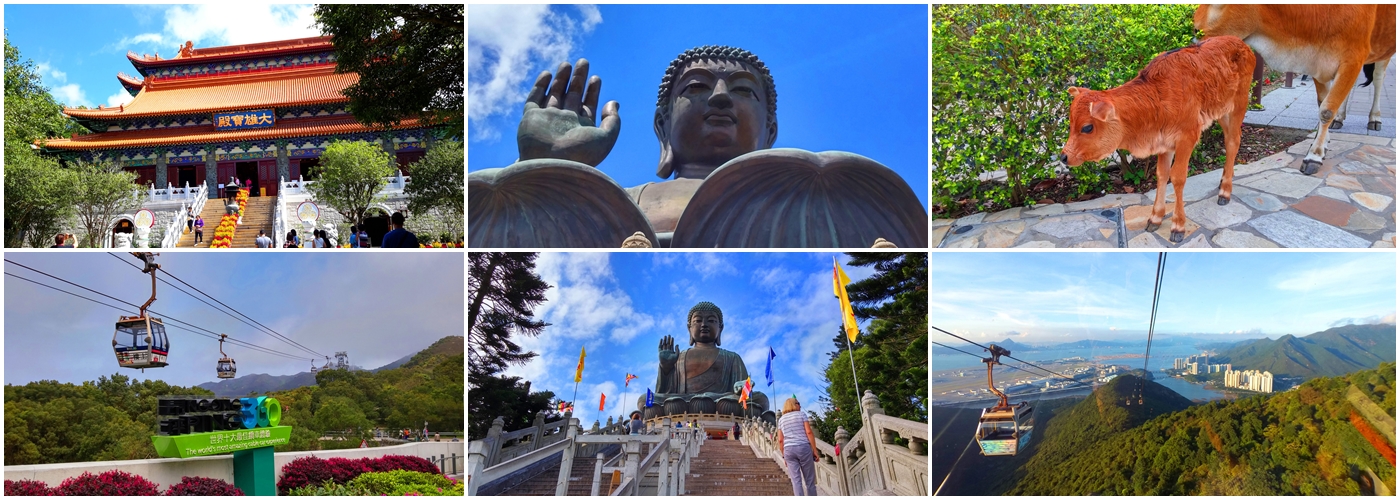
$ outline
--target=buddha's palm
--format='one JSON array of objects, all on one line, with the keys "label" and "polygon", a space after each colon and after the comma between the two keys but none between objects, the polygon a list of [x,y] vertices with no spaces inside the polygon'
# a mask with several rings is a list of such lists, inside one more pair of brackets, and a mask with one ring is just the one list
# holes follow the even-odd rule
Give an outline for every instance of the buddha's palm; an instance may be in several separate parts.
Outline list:
[{"label": "buddha's palm", "polygon": [[596,167],[610,153],[620,133],[620,120],[617,101],[608,102],[602,112],[601,117],[597,116],[597,106],[601,85],[601,77],[588,78],[588,62],[581,58],[573,69],[568,63],[561,64],[556,74],[552,75],[547,71],[540,74],[527,98],[517,134],[517,142],[521,160],[548,158],[570,160]]},{"label": "buddha's palm", "polygon": [[668,371],[673,368],[678,359],[679,353],[676,347],[675,342],[673,337],[668,335],[662,338],[659,344],[659,358],[660,366],[663,371]]}]

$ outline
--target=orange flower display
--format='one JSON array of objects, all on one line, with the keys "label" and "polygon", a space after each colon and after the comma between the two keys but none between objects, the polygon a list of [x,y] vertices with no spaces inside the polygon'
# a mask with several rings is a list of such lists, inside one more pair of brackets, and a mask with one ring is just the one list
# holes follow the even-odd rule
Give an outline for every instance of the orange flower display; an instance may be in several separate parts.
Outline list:
[{"label": "orange flower display", "polygon": [[249,190],[241,188],[235,198],[238,208],[238,214],[227,214],[223,216],[214,231],[214,235],[209,248],[231,248],[232,238],[235,232],[239,217],[243,213],[250,195]]}]

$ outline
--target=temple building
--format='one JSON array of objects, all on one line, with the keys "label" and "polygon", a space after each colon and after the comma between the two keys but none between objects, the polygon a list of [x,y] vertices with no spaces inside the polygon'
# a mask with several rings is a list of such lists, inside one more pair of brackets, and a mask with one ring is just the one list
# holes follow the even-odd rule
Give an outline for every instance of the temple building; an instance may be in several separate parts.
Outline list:
[{"label": "temple building", "polygon": [[63,112],[93,133],[43,141],[40,148],[64,159],[113,160],[137,176],[137,183],[155,189],[195,187],[205,183],[211,191],[235,177],[241,186],[251,186],[251,196],[276,196],[281,181],[314,180],[320,155],[332,140],[361,140],[378,144],[395,157],[400,168],[422,157],[433,139],[433,131],[412,118],[386,130],[366,127],[349,114],[343,90],[358,81],[358,74],[335,74],[335,53],[329,36],[196,49],[188,41],[173,58],[127,53],[139,76],[117,75],[118,80],[134,97],[130,103],[113,107],[65,108]]}]

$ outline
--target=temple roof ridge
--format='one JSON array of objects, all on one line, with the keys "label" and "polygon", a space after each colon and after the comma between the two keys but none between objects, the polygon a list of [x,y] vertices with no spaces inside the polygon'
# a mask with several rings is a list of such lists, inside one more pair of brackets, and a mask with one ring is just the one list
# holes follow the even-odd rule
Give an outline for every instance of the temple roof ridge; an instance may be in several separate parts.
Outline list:
[{"label": "temple roof ridge", "polygon": [[335,73],[333,63],[249,74],[216,75],[202,78],[176,79],[146,78],[130,103],[116,108],[107,107],[96,109],[64,108],[62,112],[76,119],[112,120],[139,117],[321,104],[349,101],[342,91],[357,82],[359,77],[357,73]]},{"label": "temple roof ridge", "polygon": [[[128,50],[127,57],[137,69],[145,67],[177,65],[195,62],[206,62],[283,53],[318,50],[329,50],[333,48],[330,35],[303,38],[200,48],[191,48],[186,56],[182,47],[175,57],[166,58],[158,55],[137,54]],[[192,43],[187,41],[186,47]]]}]

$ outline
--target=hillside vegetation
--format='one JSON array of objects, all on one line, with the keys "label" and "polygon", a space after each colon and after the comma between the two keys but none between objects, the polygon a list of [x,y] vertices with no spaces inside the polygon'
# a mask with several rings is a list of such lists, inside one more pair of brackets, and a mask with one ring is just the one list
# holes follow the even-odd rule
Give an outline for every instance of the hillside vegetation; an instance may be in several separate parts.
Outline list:
[{"label": "hillside vegetation", "polygon": [[1341,376],[1355,371],[1374,368],[1382,362],[1396,362],[1396,326],[1392,324],[1350,325],[1333,328],[1302,337],[1286,335],[1274,340],[1262,339],[1239,344],[1220,354],[1212,363],[1232,362],[1234,370],[1245,369],[1268,371],[1272,374],[1308,378]]},{"label": "hillside vegetation", "polygon": [[1378,369],[1358,371],[1347,376],[1315,379],[1287,392],[1205,404],[1163,414],[1137,425],[1132,422],[1152,414],[1151,404],[1142,415],[1120,412],[1122,401],[1101,397],[1088,398],[1052,421],[1035,457],[1024,467],[1025,476],[1008,493],[1026,495],[1182,495],[1357,495],[1375,492],[1370,475],[1375,474],[1390,492],[1395,490],[1394,443],[1387,443],[1347,399],[1348,388],[1353,386],[1393,419],[1395,414],[1395,363],[1384,363]]},{"label": "hillside vegetation", "polygon": [[[157,429],[156,398],[165,395],[214,395],[204,388],[172,386],[157,380],[135,382],[121,374],[80,384],[39,381],[20,386],[5,385],[5,465],[10,465],[156,458],[151,439]],[[426,420],[430,431],[461,432],[463,428],[464,356],[462,336],[443,338],[398,368],[379,371],[324,370],[317,373],[315,385],[266,394],[278,398],[284,407],[282,424],[294,427],[291,443],[277,447],[276,451],[316,450],[335,442],[318,439],[327,431],[348,432],[355,445],[375,427],[422,429]]]}]

